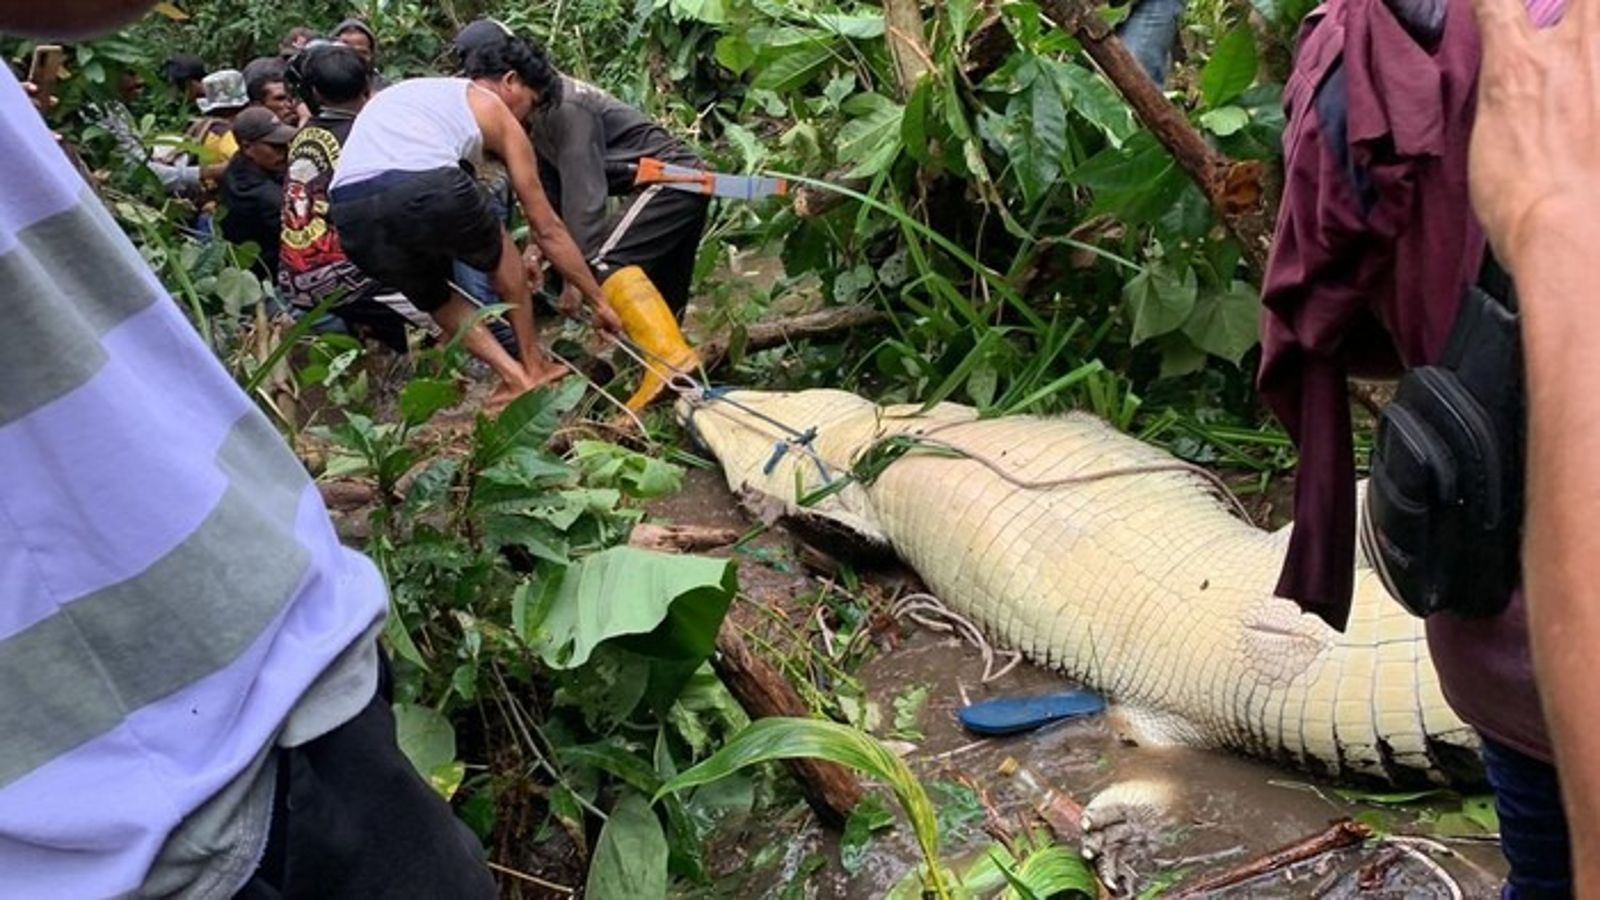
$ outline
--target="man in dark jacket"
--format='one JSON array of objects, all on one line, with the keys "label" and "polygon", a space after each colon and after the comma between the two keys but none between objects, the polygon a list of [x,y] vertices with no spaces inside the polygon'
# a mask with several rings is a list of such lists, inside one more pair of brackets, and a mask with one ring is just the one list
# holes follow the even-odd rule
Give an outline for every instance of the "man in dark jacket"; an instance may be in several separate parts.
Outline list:
[{"label": "man in dark jacket", "polygon": [[[636,181],[636,169],[643,159],[700,169],[705,163],[681,140],[642,113],[595,86],[562,73],[556,101],[539,106],[528,125],[545,191],[579,246],[628,335],[657,365],[684,371],[698,365],[698,359],[683,337],[675,319],[688,302],[699,244],[708,219],[708,197]],[[480,19],[464,27],[454,41],[455,52],[463,58],[511,39],[510,29],[491,19]],[[664,386],[657,371],[647,371],[628,405],[637,410],[654,398]],[[576,309],[580,295],[568,284],[559,303],[563,311]],[[524,255],[532,272],[540,263],[535,248]],[[617,210],[608,207],[611,197],[623,198]]]},{"label": "man in dark jacket", "polygon": [[240,147],[224,172],[218,203],[226,211],[220,226],[223,237],[235,244],[254,243],[261,251],[255,268],[265,277],[275,280],[278,272],[284,176],[288,161],[287,147],[297,132],[264,107],[251,107],[240,113],[233,122],[233,134]]}]

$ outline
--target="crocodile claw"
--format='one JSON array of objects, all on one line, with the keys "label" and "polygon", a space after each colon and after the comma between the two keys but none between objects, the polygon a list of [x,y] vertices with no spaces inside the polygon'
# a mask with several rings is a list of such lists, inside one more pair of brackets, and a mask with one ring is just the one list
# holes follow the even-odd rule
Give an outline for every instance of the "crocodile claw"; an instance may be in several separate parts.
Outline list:
[{"label": "crocodile claw", "polygon": [[1132,895],[1141,880],[1139,871],[1148,868],[1162,833],[1171,820],[1173,792],[1168,783],[1148,780],[1131,780],[1112,784],[1096,795],[1085,807],[1082,817],[1083,836],[1082,849],[1084,857],[1090,860],[1102,884],[1115,896]]}]

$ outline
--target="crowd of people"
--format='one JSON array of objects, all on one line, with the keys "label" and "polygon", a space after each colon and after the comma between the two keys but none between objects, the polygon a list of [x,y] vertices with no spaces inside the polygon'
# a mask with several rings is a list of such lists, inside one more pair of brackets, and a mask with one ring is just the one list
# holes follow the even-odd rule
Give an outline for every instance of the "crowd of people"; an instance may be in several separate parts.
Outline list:
[{"label": "crowd of people", "polygon": [[[339,542],[304,468],[215,358],[85,183],[11,74],[0,72],[0,276],[10,317],[0,333],[0,464],[22,475],[0,489],[0,894],[7,896],[495,896],[477,841],[411,767],[396,744],[387,664],[377,642],[389,600],[378,569]],[[1600,727],[1590,659],[1600,635],[1600,603],[1588,565],[1600,552],[1587,504],[1600,493],[1600,389],[1587,353],[1600,335],[1600,308],[1591,304],[1589,215],[1600,199],[1600,0],[1328,0],[1307,17],[1286,96],[1285,191],[1263,293],[1262,393],[1301,449],[1293,538],[1278,591],[1336,625],[1345,624],[1358,525],[1369,556],[1396,555],[1380,541],[1371,548],[1354,486],[1348,374],[1452,373],[1451,337],[1473,297],[1515,314],[1523,360],[1500,380],[1520,411],[1513,479],[1526,482],[1526,516],[1497,538],[1521,546],[1521,577],[1487,614],[1430,613],[1429,645],[1451,706],[1480,732],[1509,868],[1505,898],[1588,896],[1600,892]],[[699,167],[693,151],[638,111],[556,69],[540,47],[485,19],[456,35],[456,75],[386,83],[373,29],[351,19],[327,34],[294,28],[276,56],[209,73],[199,59],[174,57],[161,73],[199,111],[180,153],[141,146],[123,108],[104,111],[129,163],[147,167],[166,189],[215,206],[221,235],[260,248],[259,264],[296,309],[330,308],[350,326],[391,335],[419,318],[459,337],[501,377],[495,404],[563,374],[537,343],[530,296],[547,262],[563,280],[561,308],[581,308],[660,359],[693,360],[673,318],[687,298],[689,249],[705,225],[706,199],[639,184],[631,174],[646,158]],[[150,0],[0,1],[0,30],[49,38],[87,37],[127,22]],[[482,332],[470,307],[495,295],[510,306],[510,335]],[[1459,567],[1504,549],[1480,542],[1429,550]],[[518,249],[506,228],[513,197],[530,225],[529,246]],[[1177,4],[1144,0],[1163,29]],[[1447,464],[1475,463],[1444,445]]]},{"label": "crowd of people", "polygon": [[[358,333],[404,353],[416,331],[436,339],[456,338],[500,379],[487,407],[497,409],[521,393],[565,375],[565,368],[545,356],[534,331],[532,296],[544,286],[547,264],[560,282],[555,307],[570,316],[586,312],[600,330],[625,335],[653,363],[628,405],[638,410],[660,392],[663,373],[697,363],[675,320],[688,301],[693,262],[707,220],[707,197],[635,184],[642,158],[703,169],[701,159],[670,131],[602,90],[558,71],[540,46],[489,18],[467,24],[452,43],[453,74],[391,82],[380,73],[380,40],[371,26],[350,18],[323,34],[308,26],[290,29],[275,54],[213,71],[191,54],[174,56],[160,69],[163,78],[197,113],[178,140],[144,147],[121,103],[102,111],[102,124],[117,137],[125,160],[154,174],[164,189],[195,204],[197,230],[255,248],[253,267],[274,290],[274,307],[294,315],[318,314],[318,325]],[[511,241],[513,197],[531,229],[526,249]],[[482,316],[480,307],[501,301],[510,307],[504,319]]]}]

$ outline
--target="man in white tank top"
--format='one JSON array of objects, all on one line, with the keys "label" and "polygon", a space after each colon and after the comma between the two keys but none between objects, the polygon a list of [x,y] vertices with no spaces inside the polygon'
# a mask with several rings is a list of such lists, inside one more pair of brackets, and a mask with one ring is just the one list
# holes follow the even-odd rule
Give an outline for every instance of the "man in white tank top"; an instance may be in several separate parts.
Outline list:
[{"label": "man in white tank top", "polygon": [[[601,328],[616,330],[617,321],[576,244],[548,202],[537,175],[537,162],[523,122],[539,104],[559,97],[558,76],[545,60],[524,45],[505,48],[470,79],[434,78],[404,81],[374,96],[358,115],[332,178],[330,214],[348,258],[373,278],[399,290],[494,370],[503,381],[488,403],[498,408],[525,391],[558,379],[567,371],[542,353],[534,326],[531,290],[518,251],[468,170],[488,152],[503,160],[530,225],[531,239],[569,283],[578,285]],[[522,357],[514,360],[472,316],[476,307],[450,283],[455,260],[492,273],[495,290],[511,308],[509,315]]]}]

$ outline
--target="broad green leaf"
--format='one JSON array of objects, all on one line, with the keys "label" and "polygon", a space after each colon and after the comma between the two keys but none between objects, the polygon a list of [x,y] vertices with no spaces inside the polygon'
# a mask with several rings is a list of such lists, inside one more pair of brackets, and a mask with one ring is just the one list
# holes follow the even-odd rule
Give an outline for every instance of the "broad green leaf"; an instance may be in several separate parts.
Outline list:
[{"label": "broad green leaf", "polygon": [[583,396],[586,386],[581,379],[569,378],[554,387],[547,387],[526,393],[516,398],[495,418],[480,417],[475,433],[474,460],[478,468],[485,468],[495,463],[516,446],[540,448],[553,436],[563,414],[572,409]]},{"label": "broad green leaf", "polygon": [[659,821],[649,805],[638,794],[628,793],[613,808],[600,834],[590,866],[584,895],[591,900],[652,900],[666,897],[668,846]]},{"label": "broad green leaf", "polygon": [[1242,358],[1257,342],[1260,306],[1256,289],[1245,282],[1233,279],[1227,291],[1209,295],[1195,301],[1193,313],[1183,325],[1183,331],[1200,349],[1238,364]]},{"label": "broad green leaf", "polygon": [[1146,132],[1140,132],[1120,148],[1108,147],[1086,160],[1068,174],[1069,181],[1096,192],[1136,190],[1146,188],[1174,166],[1171,156]]},{"label": "broad green leaf", "polygon": [[952,34],[952,41],[958,48],[966,41],[970,24],[973,17],[975,6],[974,0],[947,0],[945,7]]},{"label": "broad green leaf", "polygon": [[745,767],[771,761],[800,758],[818,758],[841,764],[888,784],[909,819],[924,857],[927,877],[935,893],[946,897],[938,851],[939,834],[935,812],[926,792],[902,759],[866,733],[834,722],[812,719],[774,717],[757,720],[732,738],[723,748],[706,760],[668,781],[656,796],[715,781]]},{"label": "broad green leaf", "polygon": [[1106,79],[1073,62],[1049,60],[1048,64],[1070,108],[1103,132],[1112,148],[1119,147],[1138,130],[1131,112],[1116,90],[1109,85]]},{"label": "broad green leaf", "polygon": [[834,57],[831,45],[826,43],[805,43],[785,50],[770,63],[760,67],[753,83],[753,87],[781,92],[793,91],[811,82]]},{"label": "broad green leaf", "polygon": [[1217,108],[1202,114],[1199,118],[1200,124],[1214,134],[1224,137],[1234,134],[1248,125],[1250,121],[1249,113],[1241,107],[1229,105]]},{"label": "broad green leaf", "polygon": [[1194,310],[1197,292],[1197,280],[1192,268],[1185,267],[1181,276],[1175,275],[1166,266],[1152,266],[1124,284],[1123,299],[1132,317],[1133,322],[1130,340],[1136,345],[1150,338],[1165,334],[1181,327]]},{"label": "broad green leaf", "polygon": [[1025,91],[1013,97],[1009,104],[1007,151],[1023,195],[1023,204],[1032,207],[1059,177],[1067,139],[1066,111],[1059,89],[1053,81],[1044,77],[1035,77]]},{"label": "broad green leaf", "polygon": [[226,268],[216,275],[216,290],[230,314],[237,315],[243,309],[253,306],[264,297],[261,282],[251,271],[235,268]]},{"label": "broad green leaf", "polygon": [[839,840],[840,865],[847,874],[855,875],[866,861],[868,849],[875,833],[891,827],[894,822],[893,816],[878,794],[873,793],[865,796],[849,814]]},{"label": "broad green leaf", "polygon": [[396,725],[396,736],[399,747],[420,774],[430,778],[434,772],[455,762],[456,742],[453,727],[444,715],[428,707],[405,703],[395,703],[393,709]]},{"label": "broad green leaf", "polygon": [[1161,354],[1161,363],[1158,375],[1161,379],[1178,378],[1200,370],[1206,365],[1207,354],[1194,345],[1193,341],[1180,331],[1166,334],[1154,339]]},{"label": "broad green leaf", "polygon": [[1075,848],[1056,845],[1042,848],[1027,855],[1022,864],[1011,869],[1012,885],[1002,896],[1003,900],[1022,900],[1022,888],[1038,898],[1067,898],[1084,897],[1093,898],[1098,896],[1098,883],[1093,873]]},{"label": "broad green leaf", "polygon": [[722,0],[669,0],[673,16],[681,20],[688,19],[714,25],[720,25],[726,21],[726,13]]},{"label": "broad green leaf", "polygon": [[735,566],[728,560],[658,553],[620,545],[582,559],[566,570],[542,620],[530,626],[538,652],[549,666],[563,670],[581,666],[602,641],[629,636],[648,636],[636,642],[635,650],[653,657],[701,661],[713,650],[715,633],[736,589]]},{"label": "broad green leaf", "polygon": [[[655,768],[639,756],[613,743],[593,743],[559,748],[557,753],[565,764],[572,767],[590,767],[610,774],[647,796],[659,789],[664,780]],[[703,877],[704,869],[703,850],[700,833],[683,804],[676,796],[663,798],[662,805],[667,814],[669,847],[674,870],[685,877],[696,879]]]},{"label": "broad green leaf", "polygon": [[[837,136],[839,161],[857,164],[848,177],[869,177],[882,171],[892,164],[901,149],[901,128],[904,108],[875,93],[853,96],[845,105],[846,112],[862,111],[841,128]],[[871,102],[865,98],[877,98]]]},{"label": "broad green leaf", "polygon": [[1199,85],[1207,108],[1215,109],[1233,100],[1254,82],[1258,66],[1257,51],[1254,34],[1248,24],[1241,24],[1226,34],[1220,39],[1199,76]]},{"label": "broad green leaf", "polygon": [[882,15],[859,15],[819,14],[810,17],[810,20],[827,30],[848,38],[861,39],[872,39],[882,37],[885,32],[885,22]]},{"label": "broad green leaf", "polygon": [[399,400],[400,411],[407,425],[413,427],[423,424],[439,411],[460,402],[460,393],[453,380],[429,378],[415,378],[406,384],[401,393]]},{"label": "broad green leaf", "polygon": [[725,34],[718,39],[714,48],[714,56],[718,63],[736,75],[742,75],[755,63],[757,55],[755,50],[742,34]]}]

